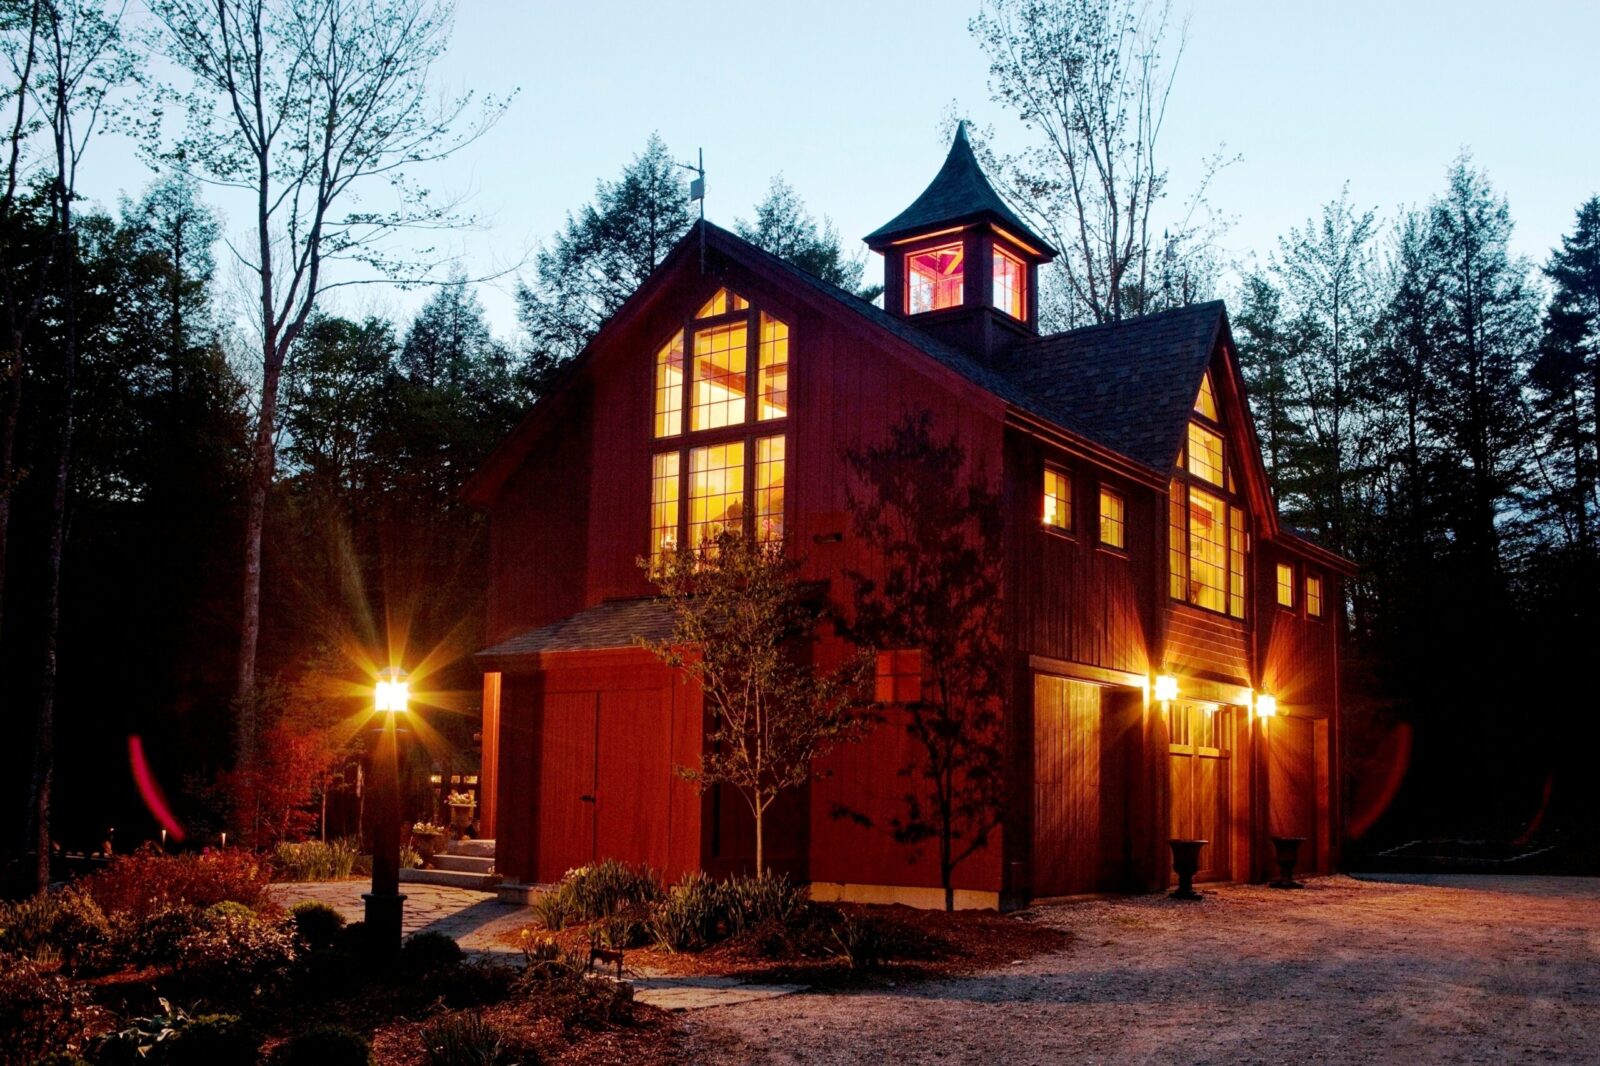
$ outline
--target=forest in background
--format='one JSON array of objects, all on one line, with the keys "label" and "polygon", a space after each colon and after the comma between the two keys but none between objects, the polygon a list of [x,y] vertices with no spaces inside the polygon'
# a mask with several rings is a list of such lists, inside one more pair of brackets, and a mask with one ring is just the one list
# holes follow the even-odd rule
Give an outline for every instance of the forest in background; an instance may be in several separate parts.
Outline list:
[{"label": "forest in background", "polygon": [[[82,203],[72,182],[94,159],[84,117],[147,91],[129,72],[148,41],[123,32],[98,3],[4,0],[0,28],[16,80],[4,99],[15,146],[0,228],[6,355],[5,556],[0,658],[11,743],[0,757],[0,823],[7,851],[26,844],[42,700],[49,696],[56,747],[52,836],[73,848],[149,836],[155,827],[129,773],[129,738],[138,736],[183,823],[200,840],[236,824],[243,805],[298,810],[296,819],[256,819],[264,837],[311,827],[310,798],[344,783],[340,760],[360,743],[336,728],[355,706],[363,655],[380,654],[395,634],[446,663],[429,686],[450,691],[459,713],[432,716],[454,751],[471,752],[485,573],[484,523],[456,498],[461,482],[693,222],[684,172],[655,138],[535,253],[518,287],[519,334],[494,337],[467,277],[444,274],[412,321],[338,313],[356,301],[313,301],[286,342],[266,431],[273,459],[261,526],[260,643],[250,693],[251,755],[242,767],[238,748],[240,574],[261,421],[261,343],[238,312],[236,268],[217,258],[222,226],[197,175],[171,164],[140,197],[109,208]],[[1420,835],[1589,834],[1596,792],[1576,760],[1600,572],[1596,557],[1600,383],[1600,198],[1580,204],[1563,243],[1537,264],[1510,255],[1511,208],[1469,155],[1442,166],[1439,188],[1418,191],[1420,206],[1381,217],[1346,191],[1248,264],[1222,263],[1215,230],[1158,224],[1170,191],[1138,124],[1117,128],[1071,105],[1095,86],[1066,86],[1054,114],[1016,94],[1045,68],[1081,52],[1122,64],[1135,112],[1162,99],[1163,7],[1065,0],[1043,5],[1069,32],[1046,34],[1036,3],[988,3],[972,30],[992,61],[994,91],[1034,134],[1054,121],[1061,135],[1037,143],[1102,145],[1108,153],[985,155],[999,183],[1066,252],[1050,273],[1046,328],[1119,318],[1218,295],[1227,297],[1262,445],[1285,520],[1362,565],[1347,591],[1346,784],[1357,829],[1382,813],[1372,791],[1394,765],[1408,768],[1399,800],[1369,833],[1383,843]],[[865,297],[864,261],[780,179],[737,229],[757,244]],[[48,66],[50,19],[101,40],[98,64]],[[1083,206],[1095,159],[1120,151],[1144,183]]]}]

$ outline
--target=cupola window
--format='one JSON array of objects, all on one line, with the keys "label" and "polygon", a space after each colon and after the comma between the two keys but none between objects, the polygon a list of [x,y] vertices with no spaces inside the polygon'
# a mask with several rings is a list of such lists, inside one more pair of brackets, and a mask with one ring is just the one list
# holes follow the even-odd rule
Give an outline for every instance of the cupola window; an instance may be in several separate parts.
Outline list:
[{"label": "cupola window", "polygon": [[1027,268],[1021,260],[997,246],[993,251],[992,263],[993,279],[993,302],[995,307],[1019,320],[1026,320],[1026,286]]},{"label": "cupola window", "polygon": [[906,258],[906,272],[908,291],[907,303],[912,315],[962,305],[964,297],[964,248],[960,241],[910,254]]}]

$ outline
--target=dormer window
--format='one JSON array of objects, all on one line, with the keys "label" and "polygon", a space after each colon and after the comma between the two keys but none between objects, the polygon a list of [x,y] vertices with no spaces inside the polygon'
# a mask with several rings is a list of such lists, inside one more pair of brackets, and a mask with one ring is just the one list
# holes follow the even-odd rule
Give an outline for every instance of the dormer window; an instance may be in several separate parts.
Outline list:
[{"label": "dormer window", "polygon": [[1185,446],[1170,487],[1169,555],[1170,595],[1174,599],[1238,619],[1246,618],[1246,584],[1249,537],[1243,501],[1230,475],[1224,436],[1211,426],[1222,428],[1210,373],[1205,374],[1194,404]]},{"label": "dormer window", "polygon": [[907,303],[912,315],[962,305],[964,298],[964,245],[959,241],[906,255]]},{"label": "dormer window", "polygon": [[1026,288],[1027,268],[1020,259],[999,247],[994,247],[992,259],[993,287],[993,302],[995,307],[1021,321],[1027,321]]}]

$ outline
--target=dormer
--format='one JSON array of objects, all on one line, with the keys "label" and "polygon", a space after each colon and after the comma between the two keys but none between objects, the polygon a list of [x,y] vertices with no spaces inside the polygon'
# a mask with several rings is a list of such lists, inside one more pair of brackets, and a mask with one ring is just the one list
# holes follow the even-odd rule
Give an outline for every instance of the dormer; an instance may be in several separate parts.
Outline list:
[{"label": "dormer", "polygon": [[884,256],[885,309],[984,359],[999,357],[1021,339],[1037,335],[1037,267],[1055,258],[1057,251],[1031,231],[994,190],[975,157],[964,123],[959,124],[946,160],[932,182],[908,208],[864,239],[870,248]]}]

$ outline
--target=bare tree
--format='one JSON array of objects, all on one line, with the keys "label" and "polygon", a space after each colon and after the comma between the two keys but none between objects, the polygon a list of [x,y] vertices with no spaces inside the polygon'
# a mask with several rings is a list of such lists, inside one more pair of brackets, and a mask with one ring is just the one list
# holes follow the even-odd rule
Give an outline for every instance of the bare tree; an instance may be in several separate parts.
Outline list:
[{"label": "bare tree", "polygon": [[39,20],[39,74],[30,90],[43,120],[53,158],[49,197],[60,297],[60,361],[55,370],[60,396],[56,418],[45,567],[41,666],[30,793],[36,863],[35,886],[40,894],[47,889],[50,871],[50,806],[54,769],[53,748],[61,576],[76,413],[78,248],[74,213],[79,165],[106,111],[111,93],[134,75],[132,57],[123,45],[121,30],[122,5],[101,0],[43,0]]},{"label": "bare tree", "polygon": [[250,278],[260,350],[259,381],[248,485],[236,686],[237,757],[250,761],[256,729],[256,665],[260,620],[261,541],[268,495],[276,465],[275,434],[279,385],[286,359],[323,293],[359,279],[330,277],[330,267],[342,261],[390,278],[418,277],[434,264],[406,264],[392,249],[392,238],[404,231],[448,228],[464,221],[410,179],[415,166],[444,158],[479,136],[503,111],[505,103],[487,99],[477,109],[471,94],[435,101],[430,90],[430,67],[446,47],[454,7],[445,0],[148,0],[157,21],[156,46],[189,76],[188,85],[167,89],[188,114],[185,133],[159,155],[172,166],[214,184],[240,190],[254,199],[253,242],[231,250]]},{"label": "bare tree", "polygon": [[765,876],[764,816],[780,794],[812,779],[815,762],[838,744],[859,739],[871,721],[861,713],[870,657],[855,655],[833,670],[809,662],[808,647],[826,614],[821,589],[798,580],[799,562],[786,557],[782,540],[763,542],[733,534],[723,534],[714,545],[674,551],[651,572],[653,581],[675,609],[673,636],[662,642],[641,642],[664,662],[683,671],[699,685],[714,726],[705,739],[699,769],[680,768],[680,773],[704,787],[723,782],[738,790],[754,815],[756,876]]},{"label": "bare tree", "polygon": [[997,159],[999,180],[1015,206],[1064,252],[1055,275],[1066,280],[1061,325],[1112,321],[1194,299],[1208,284],[1210,230],[1203,216],[1206,186],[1225,160],[1213,156],[1186,207],[1163,228],[1156,223],[1158,209],[1168,193],[1168,174],[1157,158],[1158,144],[1186,34],[1180,26],[1170,61],[1162,52],[1172,26],[1169,0],[987,0],[969,27],[989,57],[991,96],[1011,109],[1038,141],[1024,153]]}]

